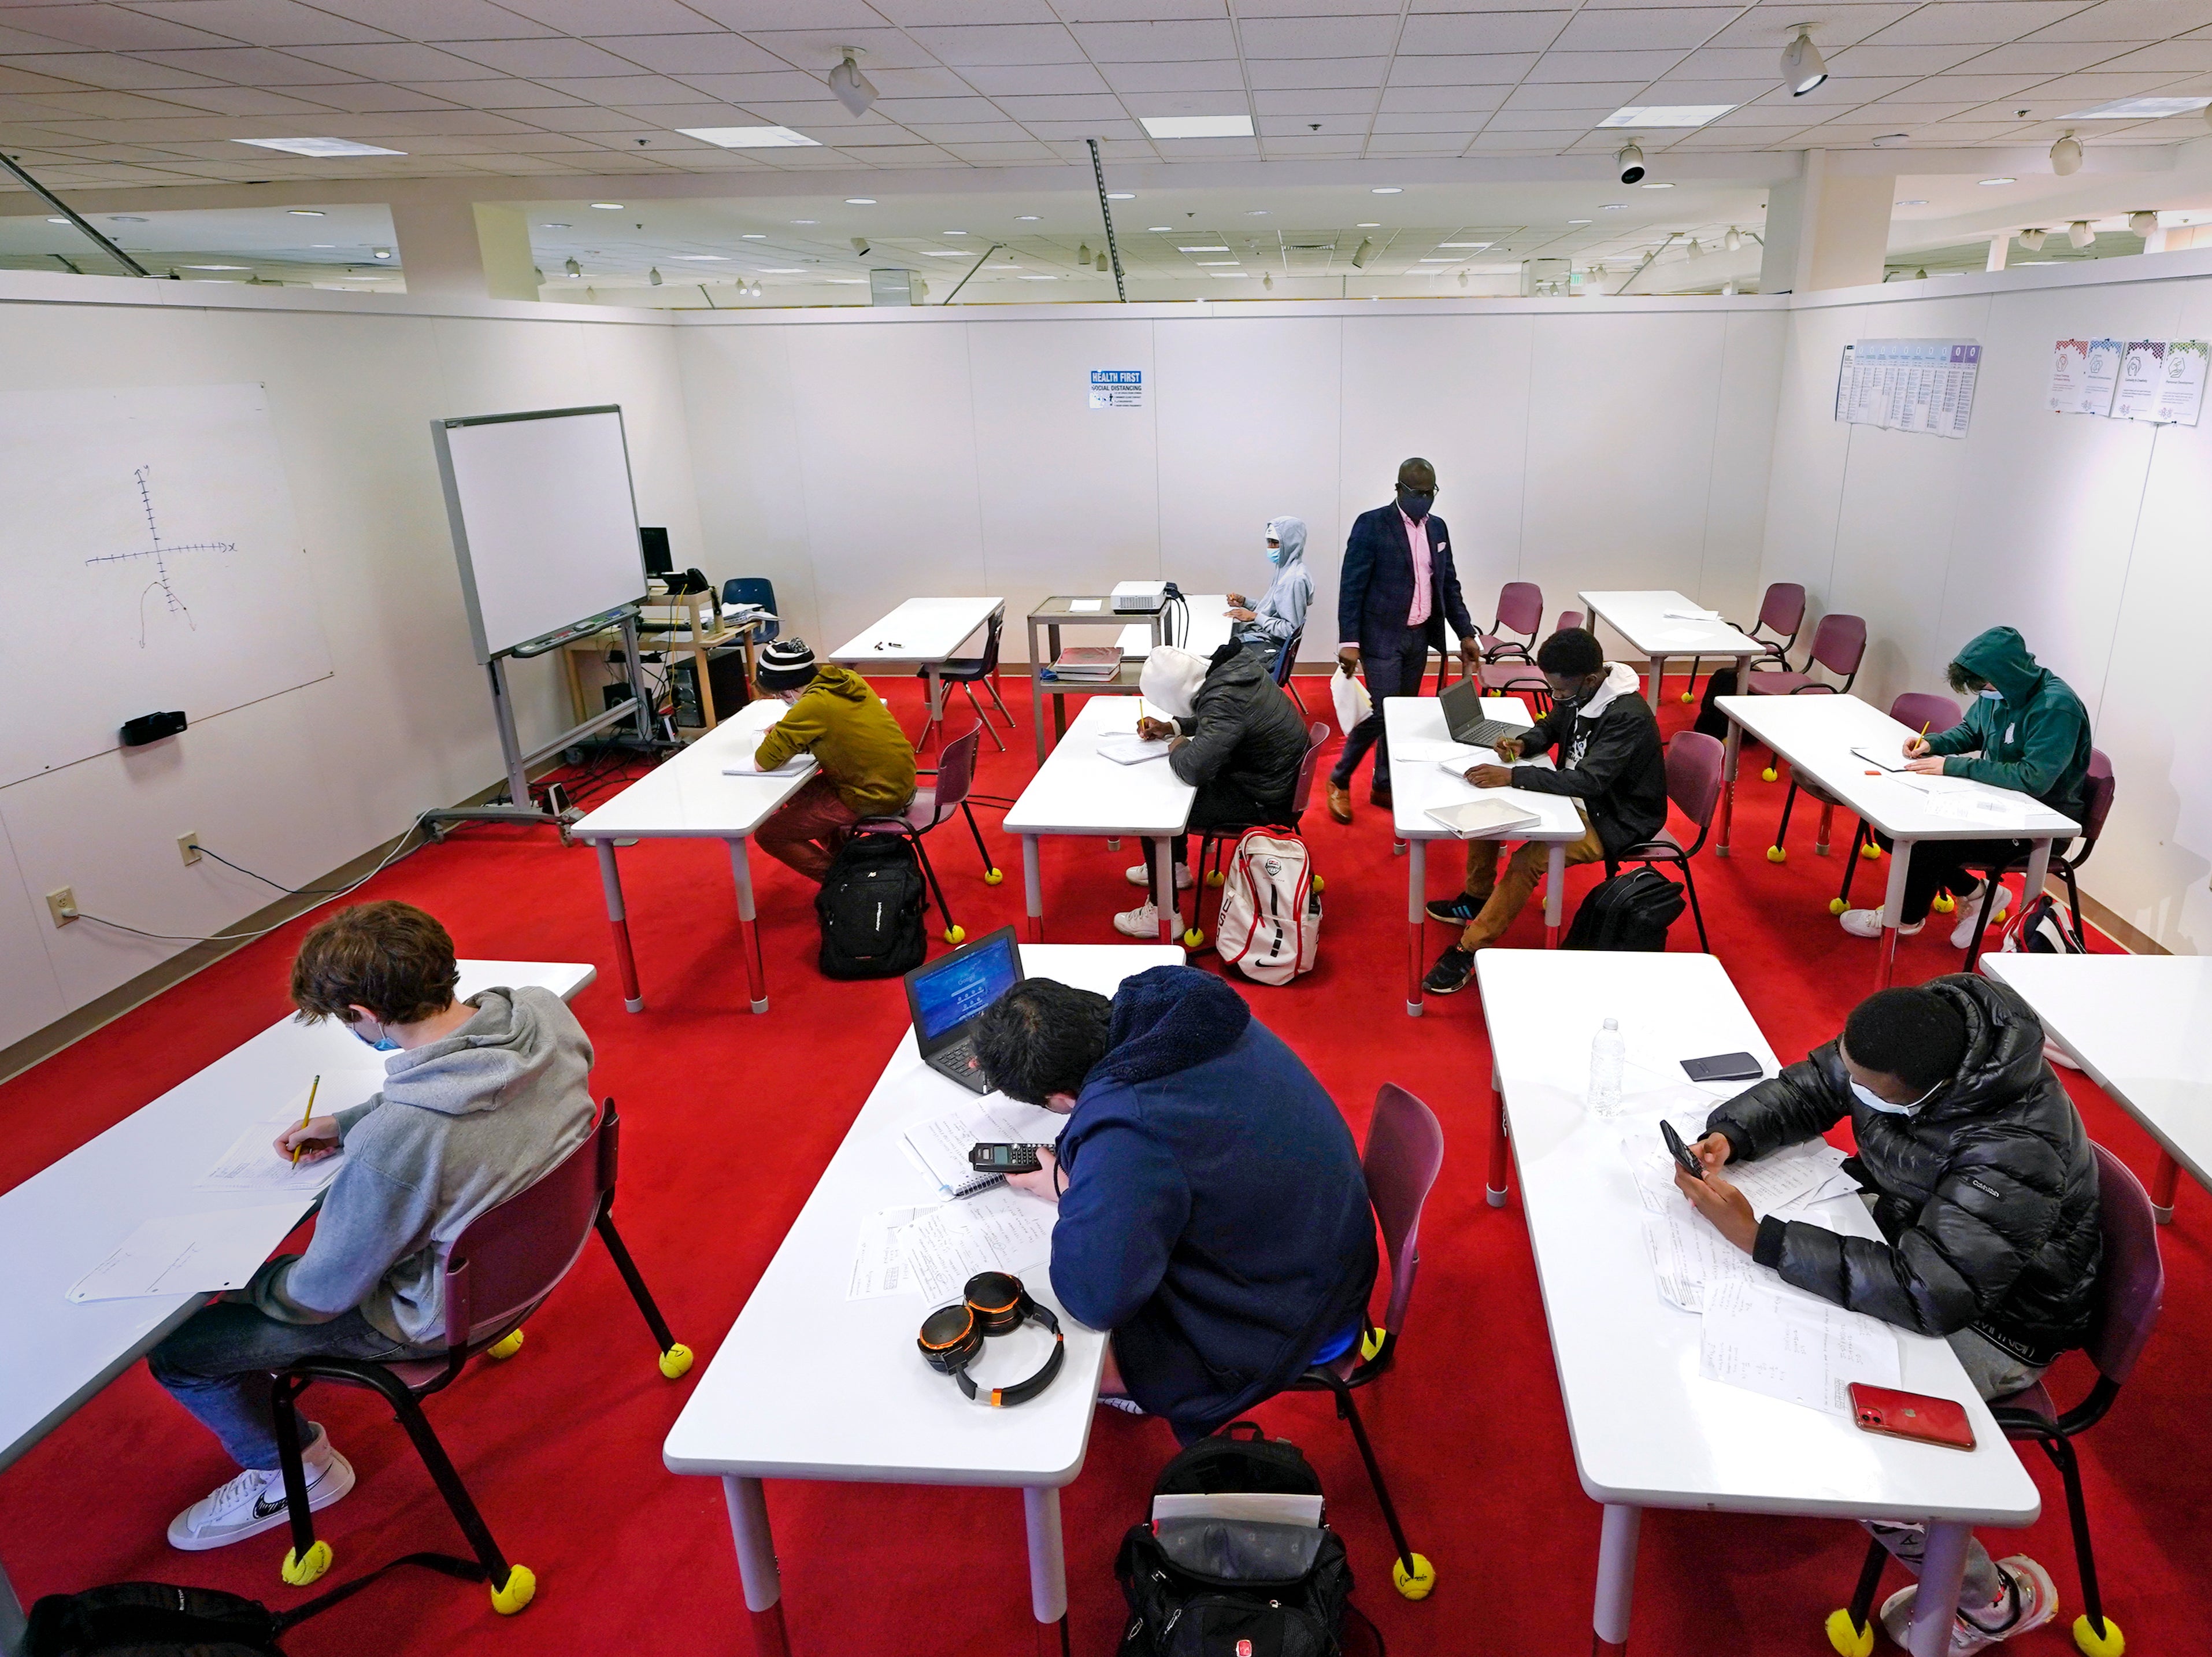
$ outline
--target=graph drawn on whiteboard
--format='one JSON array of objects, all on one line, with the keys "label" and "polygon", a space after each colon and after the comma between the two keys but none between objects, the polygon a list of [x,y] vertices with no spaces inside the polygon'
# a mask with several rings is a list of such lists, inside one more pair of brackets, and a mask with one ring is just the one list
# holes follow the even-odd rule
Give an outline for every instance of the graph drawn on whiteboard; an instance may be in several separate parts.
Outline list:
[{"label": "graph drawn on whiteboard", "polygon": [[267,392],[256,384],[27,392],[0,396],[0,612],[10,619],[0,641],[10,718],[0,722],[0,786],[115,750],[124,721],[152,712],[182,709],[192,726],[331,676],[331,663]]},{"label": "graph drawn on whiteboard", "polygon": [[149,477],[149,468],[141,465],[134,474],[145,518],[148,545],[137,550],[93,556],[85,561],[88,566],[116,565],[150,559],[155,579],[140,592],[138,641],[140,649],[146,647],[147,601],[158,592],[167,614],[191,626],[190,610],[178,592],[167,563],[170,557],[195,553],[234,553],[237,543],[214,541],[166,544],[161,537]]}]

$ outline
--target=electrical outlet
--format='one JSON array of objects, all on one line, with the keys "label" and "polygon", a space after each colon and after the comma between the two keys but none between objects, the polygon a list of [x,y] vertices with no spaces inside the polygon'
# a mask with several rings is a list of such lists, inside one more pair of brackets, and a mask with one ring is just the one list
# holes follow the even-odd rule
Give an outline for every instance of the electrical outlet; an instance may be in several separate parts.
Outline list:
[{"label": "electrical outlet", "polygon": [[184,864],[187,866],[192,865],[203,859],[197,831],[192,831],[179,836],[177,842]]},{"label": "electrical outlet", "polygon": [[64,887],[49,892],[46,899],[54,926],[59,928],[66,926],[77,919],[73,888]]}]

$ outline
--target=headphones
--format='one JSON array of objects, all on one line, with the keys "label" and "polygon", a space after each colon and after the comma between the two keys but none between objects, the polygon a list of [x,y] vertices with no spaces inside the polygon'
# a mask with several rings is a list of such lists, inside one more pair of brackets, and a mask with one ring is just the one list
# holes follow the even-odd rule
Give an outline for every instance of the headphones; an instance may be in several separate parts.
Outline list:
[{"label": "headphones", "polygon": [[[997,1407],[1010,1407],[1027,1401],[1044,1391],[1061,1369],[1065,1353],[1064,1336],[1054,1314],[1029,1295],[1018,1278],[1000,1272],[984,1272],[973,1276],[965,1286],[963,1301],[933,1312],[921,1326],[916,1346],[933,1370],[952,1376],[966,1397]],[[982,1351],[986,1337],[1010,1332],[1025,1321],[1035,1322],[1052,1332],[1054,1344],[1048,1360],[1034,1375],[1009,1387],[990,1388],[986,1398],[966,1370]]]}]

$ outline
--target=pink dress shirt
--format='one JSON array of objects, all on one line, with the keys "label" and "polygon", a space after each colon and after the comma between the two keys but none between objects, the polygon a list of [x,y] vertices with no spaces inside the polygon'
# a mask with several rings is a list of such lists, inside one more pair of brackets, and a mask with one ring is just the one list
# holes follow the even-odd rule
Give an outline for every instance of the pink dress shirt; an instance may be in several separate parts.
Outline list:
[{"label": "pink dress shirt", "polygon": [[1419,628],[1430,619],[1431,606],[1431,555],[1425,517],[1417,523],[1401,509],[1401,518],[1406,527],[1412,555],[1413,580],[1413,594],[1408,615],[1408,628]]}]

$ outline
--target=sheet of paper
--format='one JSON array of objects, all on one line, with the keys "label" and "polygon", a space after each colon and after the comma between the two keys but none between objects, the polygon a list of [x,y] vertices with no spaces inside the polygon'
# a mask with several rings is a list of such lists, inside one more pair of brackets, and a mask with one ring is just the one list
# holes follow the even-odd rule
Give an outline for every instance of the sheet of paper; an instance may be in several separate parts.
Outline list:
[{"label": "sheet of paper", "polygon": [[242,1286],[305,1214],[305,1204],[298,1199],[275,1205],[260,1205],[187,1215],[161,1216],[144,1221],[121,1245],[74,1284],[65,1295],[70,1302],[213,1292]]},{"label": "sheet of paper", "polygon": [[969,1279],[979,1272],[995,1271],[1018,1274],[1049,1261],[1054,1206],[1021,1193],[1003,1187],[969,1199],[929,1208],[900,1232],[898,1244],[903,1265],[929,1305],[939,1305],[958,1300]]},{"label": "sheet of paper", "polygon": [[1146,740],[1131,733],[1118,733],[1098,738],[1095,750],[1102,756],[1121,765],[1130,766],[1167,758],[1170,745],[1164,740]]},{"label": "sheet of paper", "polygon": [[1894,774],[1902,772],[1906,762],[1902,754],[1894,752],[1885,754],[1869,747],[1855,746],[1849,750],[1854,756],[1865,762],[1869,765],[1887,774]]},{"label": "sheet of paper", "polygon": [[2203,404],[2208,363],[2212,358],[2212,342],[2199,340],[2168,340],[2162,379],[2152,419],[2193,427],[2197,424]]},{"label": "sheet of paper", "polygon": [[1498,763],[1498,756],[1493,749],[1470,746],[1446,740],[1414,738],[1395,743],[1391,749],[1392,758],[1416,762],[1435,762],[1450,769],[1462,770],[1476,763]]},{"label": "sheet of paper", "polygon": [[2167,347],[2166,340],[2146,338],[2125,343],[2112,413],[2114,418],[2154,421]]},{"label": "sheet of paper", "polygon": [[1677,1212],[1648,1213],[1642,1217],[1644,1238],[1659,1295],[1674,1305],[1689,1313],[1704,1311],[1711,1290],[1725,1281],[1755,1281],[1760,1271],[1750,1257],[1728,1242],[1677,1198]]},{"label": "sheet of paper", "polygon": [[2053,412],[2081,413],[2082,383],[2086,372],[2088,343],[2086,339],[2060,339],[2054,343],[2051,371],[2047,391],[2046,408]]},{"label": "sheet of paper", "polygon": [[978,1142],[1055,1144],[1066,1119],[1041,1108],[1021,1104],[997,1094],[964,1098],[904,1129],[902,1138],[908,1150],[940,1191],[949,1193],[971,1183],[978,1177],[967,1159],[970,1148]]},{"label": "sheet of paper", "polygon": [[2034,803],[2021,796],[1949,790],[1930,792],[1928,809],[1942,816],[1987,826],[1995,830],[2022,828],[2039,810]]},{"label": "sheet of paper", "polygon": [[2112,414],[2126,343],[2116,338],[2093,338],[2087,343],[2086,358],[2081,374],[2080,412],[2102,416]]},{"label": "sheet of paper", "polygon": [[882,1209],[862,1222],[856,1241],[846,1299],[855,1300],[915,1292],[912,1272],[905,1267],[900,1240],[902,1230],[926,1211],[918,1205]]},{"label": "sheet of paper", "polygon": [[1896,1388],[1901,1382],[1900,1360],[1895,1331],[1877,1320],[1799,1293],[1762,1275],[1750,1279],[1724,1278],[1706,1286],[1699,1373],[1705,1379],[1733,1385],[1847,1418],[1850,1413],[1847,1387],[1854,1381]]},{"label": "sheet of paper", "polygon": [[1097,598],[1073,598],[1069,601],[1069,607],[1072,612],[1090,613],[1101,611],[1103,601]]},{"label": "sheet of paper", "polygon": [[1661,613],[1662,618],[1683,621],[1719,622],[1723,619],[1720,611],[1698,609],[1663,610]]},{"label": "sheet of paper", "polygon": [[[286,1128],[300,1124],[307,1108],[307,1089],[303,1088],[284,1113],[247,1127],[194,1186],[195,1190],[213,1190],[313,1197],[334,1180],[344,1162],[344,1153],[295,1164],[274,1152],[273,1142]],[[336,1096],[318,1095],[321,1102],[337,1108]]]}]

